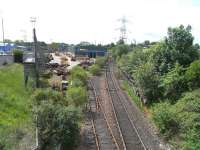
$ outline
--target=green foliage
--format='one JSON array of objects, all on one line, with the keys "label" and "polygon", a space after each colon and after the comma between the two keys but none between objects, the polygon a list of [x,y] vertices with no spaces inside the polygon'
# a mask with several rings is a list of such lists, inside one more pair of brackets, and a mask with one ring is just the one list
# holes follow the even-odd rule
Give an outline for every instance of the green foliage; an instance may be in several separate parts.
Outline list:
[{"label": "green foliage", "polygon": [[37,120],[38,125],[40,144],[42,150],[57,149],[57,148],[64,149],[74,149],[79,135],[79,127],[78,122],[80,119],[80,112],[77,108],[73,107],[64,107],[61,105],[55,105],[49,102],[46,102],[39,106],[37,111],[38,117],[38,122]]},{"label": "green foliage", "polygon": [[76,78],[72,80],[72,83],[71,87],[84,87],[85,85],[80,79]]},{"label": "green foliage", "polygon": [[89,69],[89,70],[92,75],[100,75],[101,71],[101,68],[104,67],[104,66],[106,62],[106,57],[97,57],[95,62],[96,63],[92,65]]},{"label": "green foliage", "polygon": [[[19,137],[17,140],[17,132],[14,132],[22,128],[24,133],[28,134],[26,130],[26,124],[30,124],[31,120],[30,101],[30,95],[31,89],[25,89],[24,85],[23,72],[23,66],[20,64],[13,64],[11,65],[4,66],[0,68],[0,145],[4,145],[6,150],[7,149],[11,149],[17,145],[18,145],[21,139]],[[31,127],[31,125],[28,126]]]},{"label": "green foliage", "polygon": [[185,69],[178,64],[176,64],[175,68],[172,69],[166,74],[161,77],[161,85],[160,85],[164,90],[164,98],[166,98],[172,100],[176,100],[180,97],[183,92],[187,90],[187,84],[186,79],[184,75],[185,73]]},{"label": "green foliage", "polygon": [[52,42],[52,43],[48,45],[52,50],[57,51],[59,50],[60,46],[60,44],[58,43]]},{"label": "green foliage", "polygon": [[134,87],[131,86],[128,82],[129,81],[124,81],[122,87],[132,99],[134,102],[135,103],[136,103],[138,107],[142,110],[143,110],[143,106],[142,108],[143,105],[138,96],[136,96],[133,90]]},{"label": "green foliage", "polygon": [[118,61],[118,65],[124,70],[128,73],[132,74],[136,69],[137,71],[137,67],[144,62],[146,62],[146,56],[142,49],[140,48],[134,48],[132,52],[131,52],[126,55],[122,55],[121,59]]},{"label": "green foliage", "polygon": [[191,62],[199,58],[198,54],[198,50],[194,45],[193,47],[193,42],[194,38],[191,33],[191,26],[187,26],[186,28],[182,25],[176,28],[168,28],[168,36],[165,40],[166,46],[167,44],[167,49],[172,52],[173,55],[171,57],[174,62],[177,62],[182,65],[185,66],[189,65]]},{"label": "green foliage", "polygon": [[191,88],[195,88],[200,87],[200,60],[196,60],[198,61],[195,61],[192,63],[190,65],[187,69],[186,74],[186,78],[188,79],[189,83],[189,87]]},{"label": "green foliage", "polygon": [[23,51],[21,50],[15,49],[14,51],[13,49],[14,62],[19,63],[23,63]]},{"label": "green foliage", "polygon": [[153,111],[153,119],[155,123],[159,128],[160,132],[166,136],[168,138],[174,135],[178,132],[180,126],[179,121],[177,118],[176,114],[173,109],[171,109],[172,106],[168,103],[164,102],[166,103],[160,103],[154,106]]},{"label": "green foliage", "polygon": [[36,104],[36,107],[44,102],[51,102],[53,104],[60,104],[66,106],[68,105],[68,101],[67,100],[60,92],[54,91],[50,89],[38,89],[33,93],[32,98],[32,100],[34,104],[35,106]]},{"label": "green foliage", "polygon": [[87,92],[85,87],[70,87],[67,91],[67,96],[69,100],[69,103],[74,105],[78,107],[81,106],[83,106],[87,101]]},{"label": "green foliage", "polygon": [[92,75],[100,75],[101,71],[101,68],[99,67],[100,66],[95,64],[93,65],[89,68],[89,72],[90,71]]},{"label": "green foliage", "polygon": [[147,48],[146,52],[149,57],[148,56],[149,60],[148,61],[152,62],[155,67],[157,71],[158,72],[162,75],[166,73],[172,68],[173,68],[174,62],[171,57],[173,55],[171,51],[167,49],[167,47],[165,43],[163,42],[159,42],[161,43],[158,43],[154,45],[148,49]]},{"label": "green foliage", "polygon": [[74,67],[71,71],[71,78],[72,80],[77,79],[79,79],[82,83],[83,81],[84,86],[86,84],[87,78],[87,74],[85,70],[81,67],[77,66],[78,67]]},{"label": "green foliage", "polygon": [[123,54],[127,54],[129,50],[129,46],[124,44],[120,44],[118,45],[117,45],[113,48],[112,49],[113,55],[115,59],[118,57],[120,58]]},{"label": "green foliage", "polygon": [[[178,100],[176,104],[172,105],[168,103],[161,103],[154,105],[153,110],[153,119],[160,130],[162,134],[167,135],[167,137],[171,138],[172,142],[174,140],[172,135],[176,136],[176,135],[181,137],[181,143],[180,141],[178,147],[185,150],[194,150],[199,149],[200,145],[200,89],[196,90],[183,94],[182,98]],[[175,124],[177,125],[173,125],[173,122],[177,123]],[[176,130],[174,130],[174,127],[176,127]]]},{"label": "green foliage", "polygon": [[97,65],[102,68],[105,64],[106,62],[106,57],[97,57],[95,63]]},{"label": "green foliage", "polygon": [[23,75],[23,69],[22,65],[18,64],[15,64],[6,66],[0,68],[0,104],[1,102],[0,109],[0,124],[5,126],[9,125],[13,125],[18,123],[29,118],[29,110],[28,105],[30,101],[29,100],[29,93],[25,88],[23,82],[24,84]]},{"label": "green foliage", "polygon": [[[200,53],[198,44],[193,45],[194,38],[191,33],[191,26],[184,27],[183,25],[173,28],[169,28],[167,36],[164,41],[162,41],[152,44],[148,42],[136,45],[132,47],[133,51],[129,51],[129,45],[126,50],[120,45],[115,46],[112,50],[112,54],[121,70],[129,74],[135,82],[134,86],[136,86],[141,96],[147,98],[148,104],[153,105],[153,120],[159,128],[161,133],[176,143],[180,149],[200,149],[200,132],[200,121],[199,109],[200,107],[199,92],[200,80]],[[183,93],[190,90],[191,91],[183,95]],[[177,143],[176,139],[180,140]],[[167,101],[167,103],[162,101]]]},{"label": "green foliage", "polygon": [[156,100],[158,99],[161,93],[160,89],[159,88],[159,77],[156,71],[155,70],[154,66],[150,63],[143,63],[145,64],[141,64],[138,68],[133,74],[133,77],[136,81],[136,85],[142,90],[145,97],[149,100],[148,103],[151,103],[151,101]]},{"label": "green foliage", "polygon": [[49,90],[51,89],[39,89],[35,91],[32,97],[33,103],[33,109],[35,113],[36,115],[37,113],[37,124],[39,133],[40,145],[42,150],[55,149],[59,148],[64,149],[74,149],[76,143],[78,139],[79,132],[80,110],[77,108],[68,105],[71,101],[72,96],[79,105],[81,101],[77,101],[80,99],[75,99],[78,94],[79,98],[85,98],[83,94],[82,88],[78,89],[80,88],[71,87],[69,90],[69,97],[67,92],[67,97],[64,97],[60,92]]}]

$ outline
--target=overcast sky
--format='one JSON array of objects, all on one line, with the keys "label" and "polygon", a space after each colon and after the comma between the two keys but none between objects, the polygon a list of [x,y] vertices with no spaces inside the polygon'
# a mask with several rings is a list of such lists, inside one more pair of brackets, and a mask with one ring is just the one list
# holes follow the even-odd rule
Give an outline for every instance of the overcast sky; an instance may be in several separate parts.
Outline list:
[{"label": "overcast sky", "polygon": [[[56,41],[54,42],[78,43],[81,41],[88,41],[92,43],[106,43],[115,42],[119,37],[119,33],[118,29],[120,26],[118,19],[125,15],[129,21],[127,25],[129,42],[134,39],[138,42],[141,42],[145,40],[155,41],[160,40],[167,34],[167,29],[169,26],[173,27],[178,26],[181,24],[186,25],[190,24],[193,28],[192,32],[195,38],[195,42],[200,42],[200,0],[0,0],[0,15],[4,18],[5,38],[14,40],[19,39],[31,41],[32,36],[30,19],[31,15],[37,17],[36,27],[38,40],[48,42]],[[0,31],[0,37],[2,40],[2,34]]]}]

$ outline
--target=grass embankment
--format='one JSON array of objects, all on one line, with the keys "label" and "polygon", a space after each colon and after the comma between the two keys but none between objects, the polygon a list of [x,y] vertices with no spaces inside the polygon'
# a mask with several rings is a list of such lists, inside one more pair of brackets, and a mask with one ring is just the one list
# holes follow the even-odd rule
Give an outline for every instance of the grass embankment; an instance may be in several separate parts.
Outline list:
[{"label": "grass embankment", "polygon": [[[6,145],[6,144],[11,146],[12,145],[8,143],[10,143],[14,144],[10,140],[16,140],[12,139],[17,135],[12,135],[17,131],[18,133],[19,129],[19,128],[23,128],[23,127],[26,123],[30,121],[29,96],[30,98],[29,92],[25,89],[24,85],[23,70],[23,66],[19,64],[13,64],[6,66],[0,67],[0,146]],[[6,147],[3,147],[6,149],[7,145]]]},{"label": "grass embankment", "polygon": [[128,81],[123,80],[122,89],[126,91],[127,93],[135,103],[138,107],[140,110],[144,111],[144,108],[138,96],[136,96],[133,89],[134,87],[131,86],[128,82]]}]

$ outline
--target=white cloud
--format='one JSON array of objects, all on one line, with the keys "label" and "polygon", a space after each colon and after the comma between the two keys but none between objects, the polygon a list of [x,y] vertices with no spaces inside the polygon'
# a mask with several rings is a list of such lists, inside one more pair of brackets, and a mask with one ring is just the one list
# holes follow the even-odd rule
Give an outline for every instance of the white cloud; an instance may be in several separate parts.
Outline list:
[{"label": "white cloud", "polygon": [[[199,33],[200,31],[200,23],[198,20],[200,13],[200,7],[188,0],[47,0],[0,0],[0,9],[3,13],[5,28],[5,37],[12,39],[22,39],[24,33],[20,32],[22,29],[27,31],[28,40],[31,40],[32,36],[31,30],[30,17],[35,15],[37,18],[37,31],[38,39],[49,42],[50,40],[71,43],[79,43],[80,41],[101,42],[107,43],[112,41],[119,36],[116,30],[119,26],[119,22],[116,20],[124,15],[128,18],[130,22],[128,25],[130,39],[135,39],[138,41],[143,41],[147,39],[152,40],[158,40],[166,35],[168,26],[177,26],[181,24],[188,25],[186,24],[191,24],[194,29],[193,34],[197,40],[195,41],[200,41]],[[2,34],[0,34],[0,38],[2,38]]]}]

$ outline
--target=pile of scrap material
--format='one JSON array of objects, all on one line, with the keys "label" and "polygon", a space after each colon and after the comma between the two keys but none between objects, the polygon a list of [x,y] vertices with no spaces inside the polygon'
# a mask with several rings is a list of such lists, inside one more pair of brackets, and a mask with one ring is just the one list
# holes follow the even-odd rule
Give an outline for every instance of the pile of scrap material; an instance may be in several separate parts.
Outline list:
[{"label": "pile of scrap material", "polygon": [[48,66],[52,72],[58,75],[65,75],[67,71],[67,66],[69,66],[68,60],[67,56],[61,53],[56,52],[54,53],[50,53],[48,57],[49,59],[49,63],[47,64]]},{"label": "pile of scrap material", "polygon": [[67,75],[67,70],[65,66],[60,66],[56,67],[54,70],[53,68],[53,73],[57,74],[58,76],[63,75]]}]

